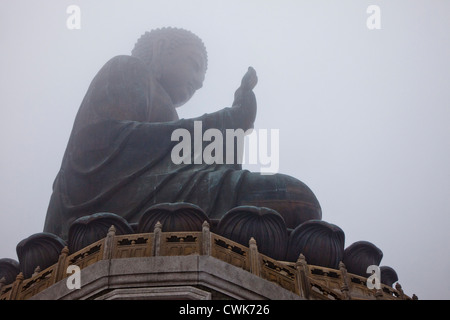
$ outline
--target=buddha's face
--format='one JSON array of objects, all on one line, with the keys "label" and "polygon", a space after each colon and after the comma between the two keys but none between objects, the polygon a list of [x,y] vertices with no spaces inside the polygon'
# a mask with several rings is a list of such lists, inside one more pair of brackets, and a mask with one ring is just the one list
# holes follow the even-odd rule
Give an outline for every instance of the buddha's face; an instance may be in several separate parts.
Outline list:
[{"label": "buddha's face", "polygon": [[196,90],[200,89],[202,87],[205,76],[206,68],[204,54],[199,48],[193,45],[183,45],[173,52],[164,57],[163,60],[159,82],[170,96],[175,107],[178,107],[187,102],[192,97]]}]

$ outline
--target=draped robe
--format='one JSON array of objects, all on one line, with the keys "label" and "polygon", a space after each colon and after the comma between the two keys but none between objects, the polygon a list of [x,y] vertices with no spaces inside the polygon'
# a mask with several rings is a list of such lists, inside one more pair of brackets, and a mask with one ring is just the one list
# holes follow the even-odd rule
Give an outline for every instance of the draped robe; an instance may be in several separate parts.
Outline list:
[{"label": "draped robe", "polygon": [[[53,185],[53,189],[43,230],[67,239],[69,225],[77,218],[99,212],[111,212],[121,216],[131,223],[136,223],[144,211],[156,203],[173,202],[187,202],[195,204],[202,208],[210,219],[219,220],[226,211],[241,204],[264,204],[268,197],[279,203],[295,203],[304,209],[299,217],[283,216],[288,226],[293,228],[304,220],[321,218],[320,206],[309,188],[298,180],[282,175],[276,175],[269,179],[242,169],[240,164],[183,164],[174,164],[171,158],[171,151],[178,141],[171,141],[173,131],[180,128],[188,130],[193,138],[194,121],[202,121],[203,132],[211,127],[220,130],[225,138],[225,129],[252,129],[255,115],[248,108],[230,107],[192,119],[179,119],[169,97],[140,60],[130,56],[116,56],[106,63],[94,78],[80,106],[59,171]],[[251,185],[255,183],[261,187],[252,193]]]}]

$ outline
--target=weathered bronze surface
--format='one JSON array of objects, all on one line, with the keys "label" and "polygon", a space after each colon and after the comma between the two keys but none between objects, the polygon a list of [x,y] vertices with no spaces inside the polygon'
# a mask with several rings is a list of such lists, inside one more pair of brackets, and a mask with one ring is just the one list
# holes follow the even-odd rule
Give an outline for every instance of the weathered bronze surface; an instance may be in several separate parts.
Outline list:
[{"label": "weathered bronze surface", "polygon": [[3,279],[3,285],[12,283],[16,278],[17,275],[19,274],[20,270],[19,262],[13,259],[7,258],[3,258],[1,259],[0,260],[0,283]]},{"label": "weathered bronze surface", "polygon": [[41,271],[53,264],[57,261],[62,249],[67,245],[66,242],[59,237],[53,234],[45,232],[41,232],[32,235],[18,243],[16,249],[19,260],[20,267],[20,271],[25,278],[30,278],[38,266]]},{"label": "weathered bronze surface", "polygon": [[169,231],[173,232],[178,231],[202,231],[202,224],[209,221],[209,219],[200,207],[187,203],[163,203],[151,207],[146,211],[144,212],[139,221],[137,228],[137,232],[140,233],[152,232],[158,222],[162,224],[162,231]]},{"label": "weathered bronze surface", "polygon": [[257,241],[259,251],[276,259],[281,260],[285,260],[286,251],[288,242],[288,234],[286,226],[282,217],[275,211],[264,207],[240,206],[228,211],[220,221],[217,229],[217,233],[225,237],[244,245],[247,245],[249,240],[248,235],[250,235]]},{"label": "weathered bronze surface", "polygon": [[114,225],[117,235],[126,234],[130,234],[134,232],[131,226],[127,222],[126,220],[116,214],[104,212],[100,212],[87,216],[81,217],[74,221],[69,228],[68,239],[68,248],[70,253],[73,253],[86,247],[92,243],[101,239],[102,239],[112,225]]},{"label": "weathered bronze surface", "polygon": [[379,266],[383,256],[383,252],[376,246],[372,243],[367,241],[358,241],[353,243],[345,249],[344,254],[343,261],[347,267],[348,271],[355,274],[362,276],[367,276],[367,268],[372,265],[376,265]]},{"label": "weathered bronze surface", "polygon": [[382,266],[380,267],[381,279],[381,283],[392,287],[394,283],[398,281],[398,276],[395,270],[392,268],[388,266]]},{"label": "weathered bronze surface", "polygon": [[171,159],[171,151],[178,141],[171,141],[171,136],[175,129],[182,128],[187,129],[193,137],[194,121],[202,121],[203,131],[212,128],[220,130],[225,137],[226,129],[252,129],[256,114],[256,99],[252,90],[257,82],[256,72],[251,67],[243,78],[241,85],[236,91],[233,106],[192,119],[179,119],[175,109],[187,102],[202,85],[207,67],[207,55],[202,41],[192,33],[183,29],[163,28],[146,33],[138,41],[130,56],[116,56],[106,63],[92,81],[77,114],[60,170],[55,180],[46,218],[44,230],[67,240],[69,225],[78,218],[100,212],[110,212],[120,215],[131,224],[137,223],[144,212],[153,205],[161,203],[187,202],[199,206],[212,221],[218,222],[226,212],[235,207],[244,205],[270,208],[276,210],[283,218],[287,227],[292,229],[303,222],[312,219],[321,219],[321,208],[312,191],[301,181],[283,174],[263,175],[243,170],[241,164],[175,164]]},{"label": "weathered bronze surface", "polygon": [[289,245],[286,260],[291,261],[296,261],[301,253],[305,256],[306,260],[313,264],[335,269],[339,269],[339,262],[343,260],[345,241],[345,235],[342,229],[335,225],[324,221],[313,220],[303,223],[293,230],[289,238]]}]

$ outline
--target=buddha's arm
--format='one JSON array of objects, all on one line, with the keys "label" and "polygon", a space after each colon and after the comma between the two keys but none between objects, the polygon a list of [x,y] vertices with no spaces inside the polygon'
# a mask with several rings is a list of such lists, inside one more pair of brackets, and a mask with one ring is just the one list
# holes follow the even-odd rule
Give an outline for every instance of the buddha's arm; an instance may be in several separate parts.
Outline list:
[{"label": "buddha's arm", "polygon": [[148,117],[148,89],[149,85],[148,74],[144,66],[141,61],[133,57],[127,56],[116,56],[108,61],[99,71],[91,83],[79,110],[74,126],[75,132],[88,125],[107,120],[132,121],[145,121]]},{"label": "buddha's arm", "polygon": [[204,115],[200,117],[192,119],[194,121],[202,121],[202,126],[203,130],[214,128],[223,131],[227,129],[242,129],[245,131],[253,127],[256,116],[257,107],[256,98],[254,92],[252,91],[257,82],[257,78],[255,70],[249,66],[249,69],[242,79],[241,86],[236,90],[233,104],[231,108],[225,108],[216,112]]}]

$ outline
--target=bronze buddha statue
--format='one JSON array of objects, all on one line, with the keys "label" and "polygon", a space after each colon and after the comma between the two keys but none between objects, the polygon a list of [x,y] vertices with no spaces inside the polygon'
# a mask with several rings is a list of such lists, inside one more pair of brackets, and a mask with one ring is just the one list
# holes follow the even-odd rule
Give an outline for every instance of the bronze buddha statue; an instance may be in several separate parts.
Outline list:
[{"label": "bronze buddha statue", "polygon": [[161,203],[187,202],[201,207],[215,227],[228,210],[241,206],[265,207],[275,210],[283,219],[287,229],[293,229],[303,222],[313,219],[320,220],[322,215],[320,206],[312,191],[302,182],[290,176],[281,174],[264,175],[243,169],[239,163],[231,164],[174,164],[170,157],[171,151],[176,142],[171,140],[172,131],[182,127],[192,133],[195,121],[201,121],[203,130],[214,128],[223,132],[227,129],[252,129],[256,114],[256,99],[252,90],[257,81],[256,72],[250,67],[236,92],[232,106],[194,119],[179,119],[176,110],[190,99],[196,91],[202,87],[207,67],[207,53],[202,40],[188,30],[174,28],[162,28],[147,32],[138,40],[130,56],[124,55],[114,57],[103,66],[91,83],[78,111],[60,169],[53,186],[53,192],[48,209],[44,230],[67,240],[69,225],[78,218],[100,212],[112,212],[124,218],[130,223],[137,223],[144,212],[152,206]]},{"label": "bronze buddha statue", "polygon": [[[212,232],[247,246],[251,237],[256,239],[259,252],[278,260],[296,261],[300,256],[311,264],[339,270],[346,264],[349,272],[364,276],[368,266],[381,263],[382,251],[371,243],[364,241],[356,242],[345,249],[345,235],[342,228],[322,220],[321,208],[313,192],[298,179],[284,174],[263,175],[243,169],[239,161],[198,162],[195,153],[184,161],[174,161],[172,154],[177,143],[172,139],[174,131],[181,130],[195,136],[196,124],[200,123],[203,131],[212,130],[223,133],[229,130],[246,130],[253,128],[257,106],[253,89],[258,81],[254,68],[249,68],[235,94],[232,106],[192,119],[179,119],[176,109],[186,103],[203,84],[207,67],[207,53],[202,41],[190,31],[174,28],[162,28],[145,33],[137,42],[131,55],[116,56],[107,62],[93,79],[78,111],[60,169],[54,183],[43,232],[24,239],[17,246],[19,264],[10,259],[0,259],[0,276],[11,282],[19,272],[30,278],[37,266],[44,269],[56,263],[64,247],[70,253],[77,252],[105,236],[112,224],[118,234],[153,233],[157,224],[162,232],[200,231],[209,222]],[[383,267],[382,282],[391,284],[398,279],[395,271],[388,267]],[[205,150],[205,140],[200,147]]]}]

